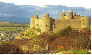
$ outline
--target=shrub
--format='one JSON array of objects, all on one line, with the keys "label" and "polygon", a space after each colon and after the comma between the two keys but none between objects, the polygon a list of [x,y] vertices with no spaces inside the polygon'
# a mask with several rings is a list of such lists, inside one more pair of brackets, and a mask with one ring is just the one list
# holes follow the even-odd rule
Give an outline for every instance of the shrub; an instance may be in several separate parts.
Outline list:
[{"label": "shrub", "polygon": [[61,49],[59,49],[54,52],[56,53],[61,52]]},{"label": "shrub", "polygon": [[72,29],[71,26],[69,26],[56,32],[57,35],[59,36],[63,36],[69,34],[69,33]]}]

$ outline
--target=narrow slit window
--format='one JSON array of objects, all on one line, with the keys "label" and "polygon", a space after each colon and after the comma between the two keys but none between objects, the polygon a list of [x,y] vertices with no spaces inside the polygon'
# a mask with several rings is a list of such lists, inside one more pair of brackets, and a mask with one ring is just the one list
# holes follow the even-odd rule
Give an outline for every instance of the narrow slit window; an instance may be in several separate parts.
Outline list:
[{"label": "narrow slit window", "polygon": [[84,23],[83,24],[84,26]]},{"label": "narrow slit window", "polygon": [[47,25],[46,26],[47,28]]}]

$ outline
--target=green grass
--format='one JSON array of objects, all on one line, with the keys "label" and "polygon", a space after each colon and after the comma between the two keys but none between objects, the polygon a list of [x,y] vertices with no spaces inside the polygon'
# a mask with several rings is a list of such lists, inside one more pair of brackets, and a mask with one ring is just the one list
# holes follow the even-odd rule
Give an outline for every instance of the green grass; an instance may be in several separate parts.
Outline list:
[{"label": "green grass", "polygon": [[17,27],[0,27],[0,31],[13,31],[11,32],[16,31],[21,31],[21,29]]},{"label": "green grass", "polygon": [[56,53],[61,52],[61,49],[59,49],[54,52]]},{"label": "green grass", "polygon": [[3,36],[1,37],[6,38],[8,36]]},{"label": "green grass", "polygon": [[[24,29],[27,29],[29,26],[29,24],[22,24],[14,23],[4,22],[0,22],[0,31],[8,32],[6,31],[17,32],[18,31],[19,32]],[[21,30],[21,28],[22,28],[22,29]]]},{"label": "green grass", "polygon": [[37,28],[31,28],[38,31],[39,32],[41,32],[41,29]]},{"label": "green grass", "polygon": [[66,52],[69,52],[71,54],[91,54],[86,50],[80,50],[76,49],[72,49],[70,50],[66,50]]},{"label": "green grass", "polygon": [[4,22],[0,22],[0,27],[28,27],[30,25],[28,24],[20,24],[16,23]]}]

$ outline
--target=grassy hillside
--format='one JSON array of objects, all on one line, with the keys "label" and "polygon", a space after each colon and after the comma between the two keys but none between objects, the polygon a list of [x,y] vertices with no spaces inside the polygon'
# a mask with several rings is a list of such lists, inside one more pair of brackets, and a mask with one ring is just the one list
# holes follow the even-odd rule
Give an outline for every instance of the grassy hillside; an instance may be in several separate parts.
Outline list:
[{"label": "grassy hillside", "polygon": [[[20,24],[16,23],[4,22],[0,22],[0,36],[2,41],[2,38],[6,39],[6,38],[9,39],[10,37],[14,37],[14,35],[21,32],[25,30],[29,27],[29,24]],[[7,38],[7,37],[8,37],[9,38]]]}]

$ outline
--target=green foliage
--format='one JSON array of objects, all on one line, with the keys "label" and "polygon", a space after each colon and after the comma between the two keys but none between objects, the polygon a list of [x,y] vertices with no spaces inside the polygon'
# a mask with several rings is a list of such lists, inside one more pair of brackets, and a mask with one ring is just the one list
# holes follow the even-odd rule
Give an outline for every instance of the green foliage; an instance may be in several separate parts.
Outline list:
[{"label": "green foliage", "polygon": [[16,47],[8,42],[2,42],[2,44],[0,46],[0,53],[3,54],[9,54],[12,53],[10,54],[18,53],[21,51]]},{"label": "green foliage", "polygon": [[[90,37],[92,35],[90,34],[91,32],[90,32],[90,29],[84,29],[84,30],[73,30],[71,31],[71,28],[68,27],[68,28],[60,30],[60,32],[57,32],[54,36],[57,37],[53,41],[52,44],[50,45],[50,49],[54,49],[54,50],[60,49],[60,48],[63,49],[66,48],[66,50],[73,48],[74,49],[78,48],[78,49],[83,49],[86,50],[86,49],[91,49],[91,37]],[[62,30],[65,30],[64,32]],[[62,32],[64,35],[62,35]],[[65,32],[66,34],[64,34]],[[58,45],[59,47],[57,47]],[[66,30],[68,30],[66,31]],[[63,36],[61,37],[61,36]],[[45,35],[46,36],[46,35]],[[56,36],[55,35],[56,35]],[[61,46],[61,47],[60,46]]]},{"label": "green foliage", "polygon": [[34,34],[34,32],[32,31],[27,31],[27,34]]},{"label": "green foliage", "polygon": [[41,29],[37,28],[34,29],[37,30],[39,32],[41,32]]},{"label": "green foliage", "polygon": [[54,52],[56,53],[61,52],[61,49],[59,49]]},{"label": "green foliage", "polygon": [[41,29],[37,28],[31,28],[38,31],[39,32],[41,32]]},{"label": "green foliage", "polygon": [[70,49],[72,50],[67,50],[66,53],[68,52],[70,54],[89,54],[91,53],[86,50],[74,49]]},{"label": "green foliage", "polygon": [[0,22],[0,27],[28,27],[30,25],[28,24],[20,24],[7,22]]},{"label": "green foliage", "polygon": [[0,31],[13,31],[11,32],[21,31],[21,29],[17,27],[0,27]]},{"label": "green foliage", "polygon": [[6,38],[8,36],[3,36],[1,37]]},{"label": "green foliage", "polygon": [[55,35],[55,32],[50,32],[50,35]]},{"label": "green foliage", "polygon": [[30,30],[28,31],[26,31],[26,36],[30,36],[35,37],[37,36],[37,34],[33,32],[35,31]]},{"label": "green foliage", "polygon": [[39,35],[38,34],[38,38],[44,38],[44,40],[45,40],[49,43],[50,43],[55,40],[56,36],[50,35],[44,32],[45,33],[43,33]]},{"label": "green foliage", "polygon": [[13,34],[11,33],[16,33],[20,32],[24,30],[28,27],[29,27],[29,24],[20,24],[14,23],[4,22],[0,22],[0,31],[3,32]]},{"label": "green foliage", "polygon": [[69,34],[69,33],[72,29],[71,26],[69,26],[56,32],[57,35],[59,36],[63,36]]}]

